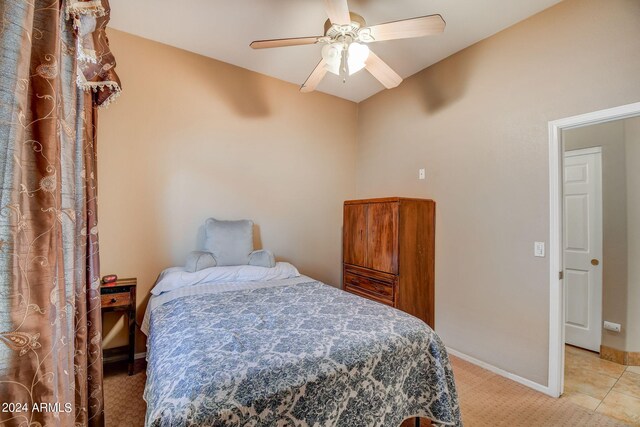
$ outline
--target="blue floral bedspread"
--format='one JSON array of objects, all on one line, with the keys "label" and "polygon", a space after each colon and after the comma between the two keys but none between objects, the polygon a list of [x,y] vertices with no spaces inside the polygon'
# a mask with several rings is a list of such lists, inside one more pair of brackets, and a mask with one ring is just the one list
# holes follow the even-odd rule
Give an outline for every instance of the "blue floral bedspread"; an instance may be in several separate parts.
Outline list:
[{"label": "blue floral bedspread", "polygon": [[307,283],[182,297],[158,306],[151,312],[146,393],[147,408],[146,426],[372,426],[398,427],[405,418],[419,416],[433,419],[435,425],[462,426],[453,375],[446,351],[438,336],[423,321],[398,311],[312,280]]}]

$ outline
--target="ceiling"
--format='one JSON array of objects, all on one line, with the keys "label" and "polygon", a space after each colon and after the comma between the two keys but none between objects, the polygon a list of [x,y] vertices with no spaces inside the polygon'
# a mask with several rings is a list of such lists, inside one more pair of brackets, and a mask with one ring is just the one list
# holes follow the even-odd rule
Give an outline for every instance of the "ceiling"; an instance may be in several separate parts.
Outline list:
[{"label": "ceiling", "polygon": [[[299,85],[303,83],[320,60],[321,45],[312,45],[260,50],[253,50],[248,46],[252,40],[323,35],[323,26],[327,17],[321,0],[111,0],[111,27],[123,31],[213,58]],[[438,13],[446,20],[447,26],[443,34],[421,38],[379,42],[370,45],[373,51],[399,74],[405,78],[467,47],[559,2],[558,0],[348,0],[350,10],[363,16],[369,25]],[[338,76],[328,73],[317,90],[356,102],[362,101],[385,88],[367,72],[363,70],[352,76],[344,84]]]}]

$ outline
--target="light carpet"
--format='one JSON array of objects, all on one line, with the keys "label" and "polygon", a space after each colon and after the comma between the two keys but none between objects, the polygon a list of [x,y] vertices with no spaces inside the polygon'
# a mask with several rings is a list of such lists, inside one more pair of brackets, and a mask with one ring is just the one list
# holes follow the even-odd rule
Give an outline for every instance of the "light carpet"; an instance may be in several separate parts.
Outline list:
[{"label": "light carpet", "polygon": [[[626,425],[611,418],[576,405],[566,398],[554,399],[460,359],[452,356],[455,377],[460,399],[463,422],[466,427],[493,427],[497,426],[520,427],[559,427],[617,427]],[[114,365],[105,368],[105,379],[104,383],[106,423],[107,427],[130,427],[143,426],[146,406],[142,397],[146,378],[144,364],[139,361],[136,368],[137,373],[129,377],[126,372],[126,365]]]}]

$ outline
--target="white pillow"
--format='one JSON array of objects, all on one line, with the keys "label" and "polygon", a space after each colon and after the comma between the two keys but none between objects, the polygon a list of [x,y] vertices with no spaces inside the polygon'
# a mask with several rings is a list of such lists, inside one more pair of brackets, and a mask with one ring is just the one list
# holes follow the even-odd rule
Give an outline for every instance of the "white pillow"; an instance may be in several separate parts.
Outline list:
[{"label": "white pillow", "polygon": [[159,295],[162,293],[185,287],[201,284],[208,284],[236,282],[264,281],[293,278],[301,275],[294,266],[286,262],[277,262],[275,267],[269,268],[264,267],[247,265],[235,266],[220,266],[207,268],[194,272],[187,272],[184,267],[175,267],[164,270],[160,275],[155,285],[151,291],[152,295]]}]

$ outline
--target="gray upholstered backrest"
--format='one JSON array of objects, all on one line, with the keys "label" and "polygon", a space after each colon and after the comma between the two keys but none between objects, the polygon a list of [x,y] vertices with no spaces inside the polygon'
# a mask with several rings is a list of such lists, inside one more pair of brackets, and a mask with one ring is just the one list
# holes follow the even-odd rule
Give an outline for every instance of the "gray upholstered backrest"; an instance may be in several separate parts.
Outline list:
[{"label": "gray upholstered backrest", "polygon": [[205,224],[201,224],[203,225],[200,225],[197,232],[196,241],[196,250],[199,251],[206,251],[206,229]]},{"label": "gray upholstered backrest", "polygon": [[205,223],[205,242],[204,249],[213,254],[218,266],[248,265],[250,255],[253,251],[253,222],[249,220],[227,221],[222,221],[212,218],[208,218]]}]

